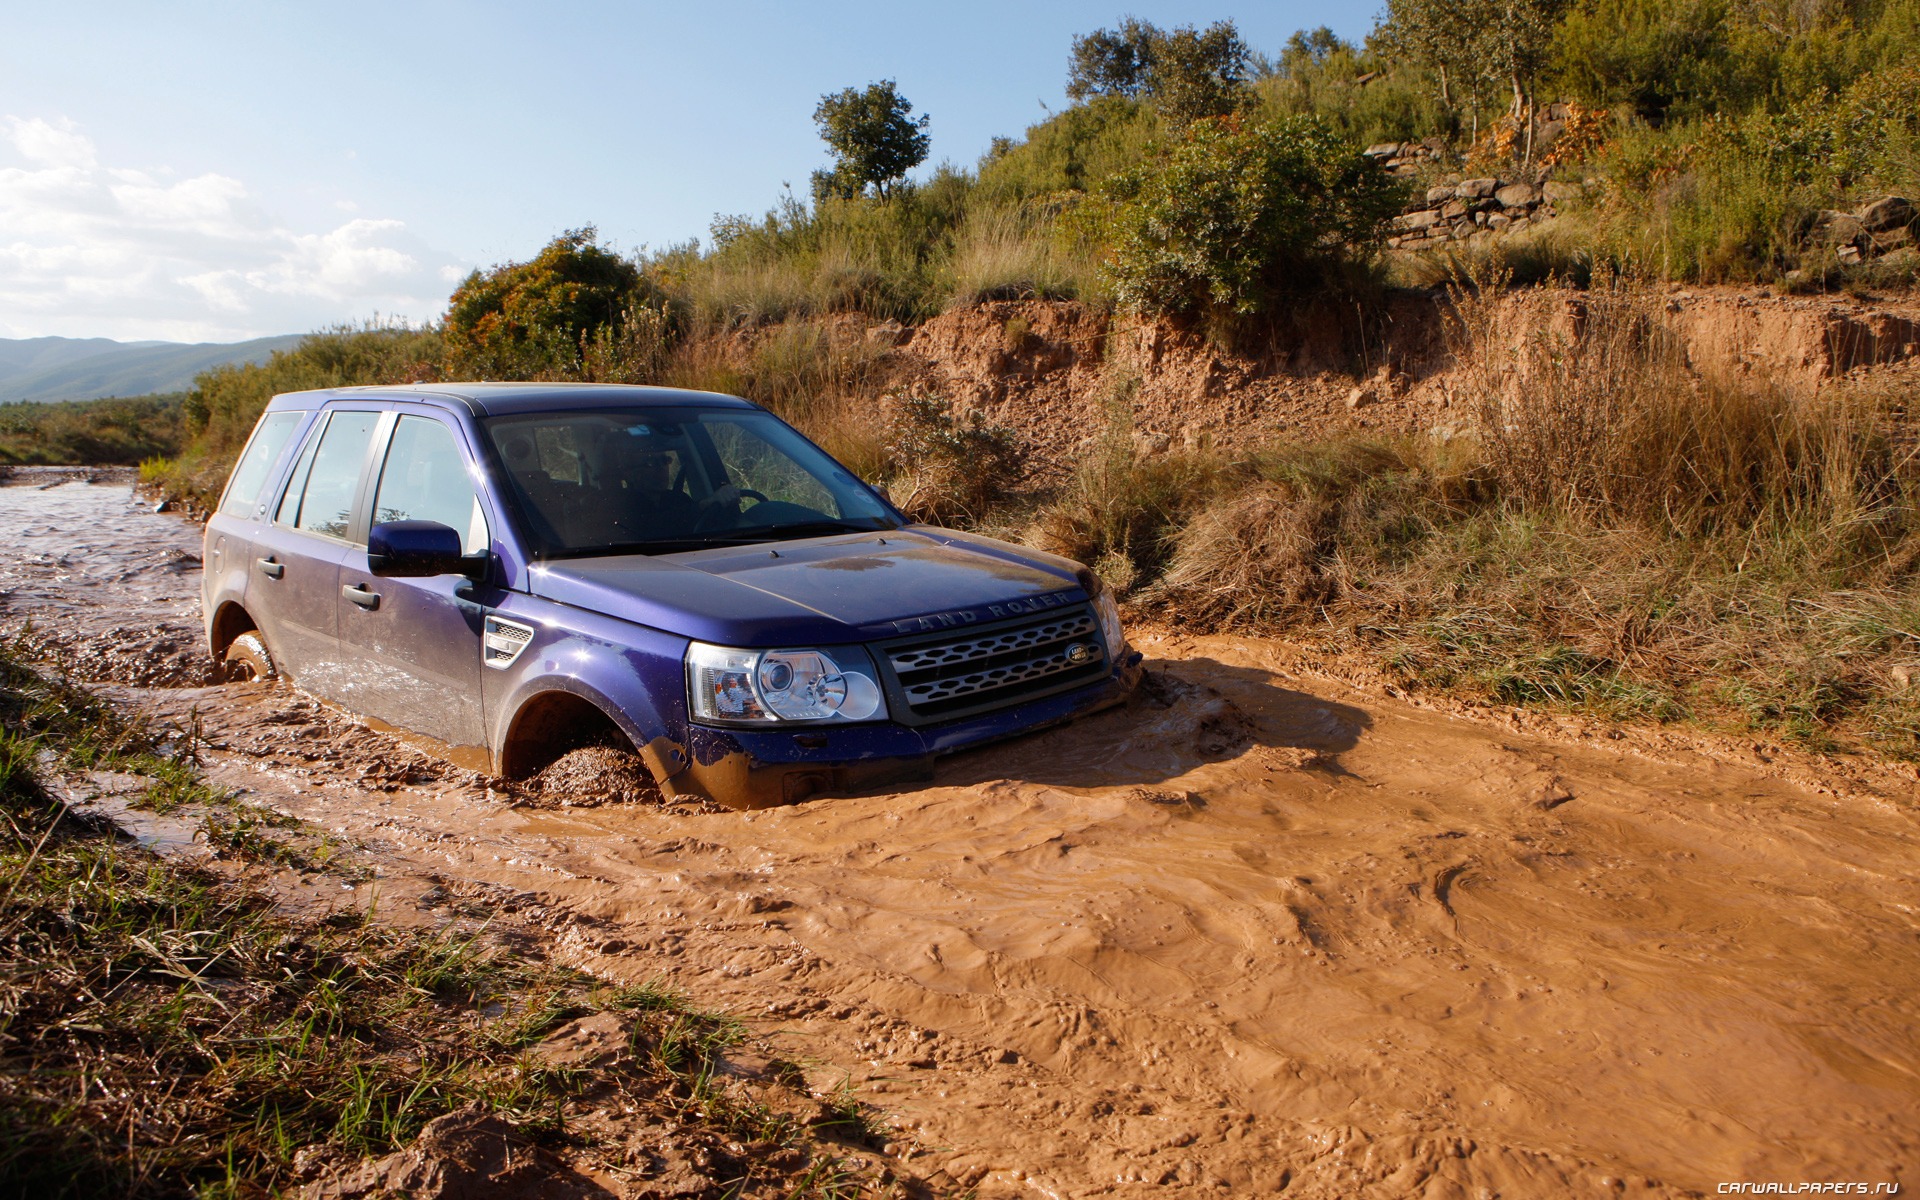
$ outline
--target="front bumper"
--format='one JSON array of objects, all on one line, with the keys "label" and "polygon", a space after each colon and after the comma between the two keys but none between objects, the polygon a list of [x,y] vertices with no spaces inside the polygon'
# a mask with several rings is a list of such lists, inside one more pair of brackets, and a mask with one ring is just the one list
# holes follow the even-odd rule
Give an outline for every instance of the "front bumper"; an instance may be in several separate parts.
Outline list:
[{"label": "front bumper", "polygon": [[1130,650],[1110,675],[1086,687],[949,723],[911,728],[891,721],[842,727],[814,726],[791,730],[743,730],[694,725],[688,726],[689,765],[667,781],[673,794],[710,799],[734,808],[761,808],[931,778],[935,761],[941,756],[1041,730],[1123,702],[1133,694],[1143,675],[1142,654]]}]

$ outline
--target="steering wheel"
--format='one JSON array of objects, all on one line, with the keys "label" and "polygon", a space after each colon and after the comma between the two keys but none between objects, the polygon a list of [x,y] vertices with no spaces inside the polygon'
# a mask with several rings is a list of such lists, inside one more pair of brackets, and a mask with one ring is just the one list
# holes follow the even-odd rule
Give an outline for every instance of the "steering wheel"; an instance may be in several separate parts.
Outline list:
[{"label": "steering wheel", "polygon": [[[727,506],[718,504],[706,504],[698,508],[693,529],[702,532],[716,528],[724,515],[731,516],[739,516],[737,510],[730,511]],[[770,500],[765,494],[753,489],[743,488],[736,488],[736,499],[751,498],[757,504],[766,503]]]}]

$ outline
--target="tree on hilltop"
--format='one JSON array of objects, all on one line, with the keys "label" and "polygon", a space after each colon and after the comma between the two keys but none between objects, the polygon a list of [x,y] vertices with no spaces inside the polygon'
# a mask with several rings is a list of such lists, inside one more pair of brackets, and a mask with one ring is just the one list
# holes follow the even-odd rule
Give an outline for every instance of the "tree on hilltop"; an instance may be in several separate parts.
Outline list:
[{"label": "tree on hilltop", "polygon": [[931,119],[925,115],[912,119],[913,105],[897,92],[894,80],[882,80],[860,91],[850,87],[822,97],[813,117],[837,164],[831,172],[814,172],[813,185],[816,199],[834,196],[850,198],[864,193],[869,186],[885,199],[906,173],[926,159],[931,138],[924,132]]},{"label": "tree on hilltop", "polygon": [[1101,29],[1072,41],[1067,94],[1076,101],[1106,94],[1145,98],[1173,125],[1181,128],[1195,121],[1232,112],[1246,99],[1251,54],[1231,21],[1218,21],[1204,30],[1187,25],[1168,31],[1128,16],[1116,30]]}]

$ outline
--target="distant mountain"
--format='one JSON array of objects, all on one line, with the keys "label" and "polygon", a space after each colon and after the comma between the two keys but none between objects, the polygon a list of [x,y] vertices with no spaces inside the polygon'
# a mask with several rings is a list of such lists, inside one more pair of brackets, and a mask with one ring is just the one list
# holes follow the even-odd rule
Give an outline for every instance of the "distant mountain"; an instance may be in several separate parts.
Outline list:
[{"label": "distant mountain", "polygon": [[123,343],[102,338],[80,339],[49,337],[26,339],[0,339],[0,402],[85,400],[111,396],[132,396],[188,390],[196,374],[218,365],[244,362],[261,363],[274,351],[296,346],[306,336],[295,334],[227,344],[186,344],[148,341]]}]

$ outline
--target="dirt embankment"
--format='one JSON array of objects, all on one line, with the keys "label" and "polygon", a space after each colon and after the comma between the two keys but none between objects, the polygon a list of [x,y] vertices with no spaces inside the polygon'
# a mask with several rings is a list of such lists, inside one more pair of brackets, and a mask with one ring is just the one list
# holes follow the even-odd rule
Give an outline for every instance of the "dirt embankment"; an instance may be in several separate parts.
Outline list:
[{"label": "dirt embankment", "polygon": [[[1282,643],[1141,633],[1154,683],[1136,704],[1057,731],[950,760],[931,786],[753,813],[666,811],[637,792],[600,807],[536,808],[276,686],[124,688],[122,699],[201,731],[210,777],[351,843],[391,919],[439,921],[477,906],[544,930],[564,957],[610,980],[660,980],[744,1017],[823,1094],[844,1084],[886,1114],[885,1155],[903,1171],[979,1197],[1238,1195],[1401,1197],[1696,1196],[1733,1181],[1918,1183],[1920,913],[1920,778],[1908,769],[1834,769],[1772,748],[1628,733],[1523,714],[1414,707],[1377,688],[1341,684]],[[119,630],[165,641],[188,627],[192,526],[128,503],[122,490],[71,484],[39,494],[0,488],[0,585],[8,624],[39,613],[79,634]]]},{"label": "dirt embankment", "polygon": [[[912,331],[840,326],[840,336],[900,341],[883,359],[896,390],[927,389],[1018,431],[1039,465],[1062,462],[1113,424],[1116,402],[1147,451],[1201,444],[1236,450],[1274,439],[1356,429],[1457,434],[1468,427],[1469,415],[1450,366],[1445,298],[1402,292],[1371,320],[1322,308],[1277,328],[1267,351],[1257,356],[1224,352],[1199,335],[1125,315],[1111,317],[1070,300],[989,302],[946,312]],[[1920,300],[1869,302],[1844,296],[1790,297],[1762,288],[1676,288],[1667,293],[1664,305],[1687,342],[1691,359],[1704,372],[1756,377],[1793,389],[1815,390],[1852,372],[1908,368],[1920,360]],[[1570,326],[1580,294],[1559,289],[1526,289],[1511,294],[1499,319],[1515,339]]]}]

